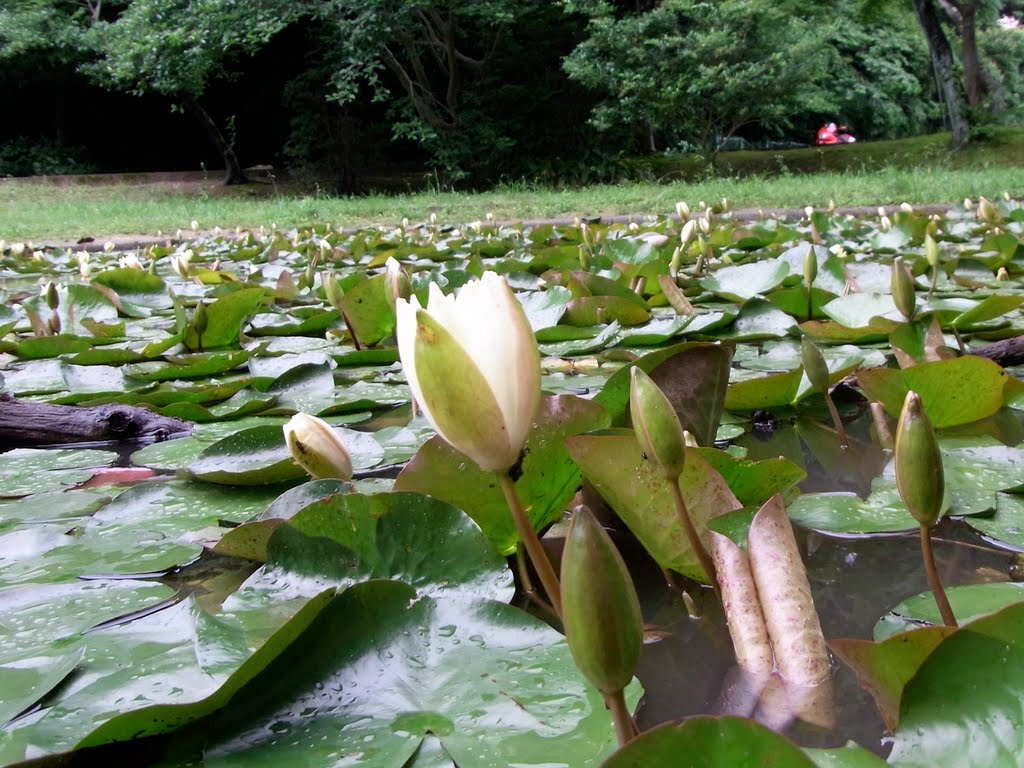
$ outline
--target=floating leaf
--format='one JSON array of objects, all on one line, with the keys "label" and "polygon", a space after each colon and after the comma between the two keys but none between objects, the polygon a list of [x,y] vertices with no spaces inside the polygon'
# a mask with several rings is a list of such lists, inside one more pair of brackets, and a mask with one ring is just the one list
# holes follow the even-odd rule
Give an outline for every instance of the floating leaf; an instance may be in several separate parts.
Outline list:
[{"label": "floating leaf", "polygon": [[923,406],[936,429],[972,422],[993,415],[1003,404],[1003,390],[1007,373],[997,364],[985,358],[969,355],[963,357],[920,364],[904,370],[883,368],[860,371],[857,375],[858,384],[870,400],[880,402],[891,416],[898,416],[907,392],[913,390],[921,397]]},{"label": "floating leaf", "polygon": [[[360,584],[336,596],[332,589],[308,604],[212,695],[192,705],[152,707],[111,720],[82,742],[79,748],[150,735],[165,735],[177,755],[205,756],[205,761],[248,759],[281,763],[299,751],[316,762],[329,761],[332,754],[369,754],[382,765],[409,765],[427,732],[435,735],[456,763],[505,765],[548,760],[553,752],[574,764],[586,765],[608,753],[612,745],[610,720],[599,694],[582,686],[561,636],[524,612],[495,602],[415,600],[415,592],[402,583],[377,581]],[[131,755],[130,744],[104,755]]]},{"label": "floating leaf", "polygon": [[927,658],[904,689],[901,704],[900,728],[895,735],[890,762],[902,766],[977,768],[1018,764],[1024,747],[1021,740],[1024,724],[1020,703],[1024,690],[1024,603],[1019,603],[965,626],[945,639]]},{"label": "floating leaf", "polygon": [[[515,486],[536,529],[542,529],[559,519],[577,489],[581,475],[566,449],[564,442],[567,437],[603,427],[608,424],[608,415],[599,405],[573,396],[543,397],[526,445],[520,476]],[[503,494],[492,474],[481,471],[472,461],[437,437],[425,444],[398,477],[394,487],[396,491],[414,491],[442,499],[463,510],[478,524],[499,552],[510,554],[515,548],[518,537]]]},{"label": "floating leaf", "polygon": [[[572,437],[567,442],[569,450],[587,478],[622,519],[659,565],[701,579],[703,574],[676,513],[671,491],[659,469],[643,455],[632,431],[610,431],[606,433]],[[708,519],[736,509],[741,506],[720,475],[693,449],[688,449],[684,471],[680,478],[680,487],[689,512],[699,531]]]},{"label": "floating leaf", "polygon": [[797,747],[782,736],[751,720],[731,716],[721,717],[698,716],[689,718],[679,724],[665,723],[645,732],[630,742],[601,764],[601,768],[679,768],[681,756],[699,756],[699,764],[704,768],[734,768],[738,766],[760,766],[779,768],[814,768],[814,763]]}]

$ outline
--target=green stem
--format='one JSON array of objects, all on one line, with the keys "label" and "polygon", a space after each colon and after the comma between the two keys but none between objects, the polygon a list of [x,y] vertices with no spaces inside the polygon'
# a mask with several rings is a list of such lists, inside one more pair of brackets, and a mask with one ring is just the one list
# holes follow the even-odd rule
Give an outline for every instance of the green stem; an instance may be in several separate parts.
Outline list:
[{"label": "green stem", "polygon": [[831,395],[827,390],[824,394],[826,404],[843,447],[849,447],[849,440],[840,417]]},{"label": "green stem", "polygon": [[700,564],[716,593],[719,589],[715,567],[712,559],[700,538],[689,514],[679,486],[678,479],[667,482],[672,491],[677,513],[686,533],[690,545],[697,556]]},{"label": "green stem", "polygon": [[537,592],[533,584],[526,561],[522,541],[516,549],[516,559],[517,569],[523,590],[527,598],[543,611],[557,620],[561,619],[556,613],[552,605],[542,598]]},{"label": "green stem", "polygon": [[929,584],[944,624],[949,627],[959,627],[954,615],[939,576],[935,562],[930,530],[930,526],[922,524],[920,528],[921,549],[924,566]]},{"label": "green stem", "polygon": [[507,472],[495,472],[502,488],[520,538],[557,616],[562,617],[562,604],[559,580],[548,556],[521,503],[513,480]]},{"label": "green stem", "polygon": [[635,723],[626,706],[623,689],[611,694],[602,692],[606,705],[611,713],[613,718],[616,734],[620,747],[626,744],[635,737],[638,733]]}]

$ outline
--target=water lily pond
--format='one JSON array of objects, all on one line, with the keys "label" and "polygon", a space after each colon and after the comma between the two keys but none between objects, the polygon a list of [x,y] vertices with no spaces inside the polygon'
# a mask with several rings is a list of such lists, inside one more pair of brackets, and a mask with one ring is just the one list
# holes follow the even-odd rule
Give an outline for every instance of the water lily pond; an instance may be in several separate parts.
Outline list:
[{"label": "water lily pond", "polygon": [[[1024,560],[1024,392],[1013,338],[1024,335],[1024,202],[975,200],[934,215],[903,206],[860,218],[821,208],[780,218],[740,219],[723,206],[618,224],[542,225],[418,222],[355,232],[333,227],[204,235],[138,249],[83,251],[4,243],[0,252],[0,406],[133,406],[167,419],[132,440],[32,439],[28,424],[0,421],[0,765],[58,766],[71,759],[168,766],[371,766],[375,768],[677,766],[683,753],[702,766],[992,766],[1024,763]],[[640,595],[645,645],[625,699],[642,734],[620,749],[605,701],[577,670],[559,623],[527,595],[518,533],[499,482],[440,438],[413,400],[396,344],[395,271],[425,307],[431,283],[447,295],[493,271],[513,288],[540,350],[543,393],[513,478],[529,520],[557,564],[572,508],[589,505],[621,551]],[[690,437],[678,488],[699,528],[746,546],[755,511],[779,499],[792,523],[830,655],[827,694],[810,709],[777,709],[766,692],[743,685],[725,612],[675,512],[672,493],[630,426],[632,367],[645,371],[668,398]],[[897,488],[891,438],[909,391],[917,392],[938,437],[946,488],[933,538],[937,565],[960,628],[944,627],[922,566],[918,529]],[[283,427],[296,412],[325,419],[348,450],[353,478],[313,480],[288,452]],[[806,371],[808,340],[822,354],[828,375]]]}]

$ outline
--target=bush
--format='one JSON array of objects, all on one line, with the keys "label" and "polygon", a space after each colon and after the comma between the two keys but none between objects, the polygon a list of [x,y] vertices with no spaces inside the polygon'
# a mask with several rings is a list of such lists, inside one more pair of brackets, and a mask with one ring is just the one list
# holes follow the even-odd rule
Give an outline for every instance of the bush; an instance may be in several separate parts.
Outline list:
[{"label": "bush", "polygon": [[21,136],[0,145],[0,176],[25,176],[91,173],[95,168],[82,159],[86,153],[82,148],[59,146],[51,140]]}]

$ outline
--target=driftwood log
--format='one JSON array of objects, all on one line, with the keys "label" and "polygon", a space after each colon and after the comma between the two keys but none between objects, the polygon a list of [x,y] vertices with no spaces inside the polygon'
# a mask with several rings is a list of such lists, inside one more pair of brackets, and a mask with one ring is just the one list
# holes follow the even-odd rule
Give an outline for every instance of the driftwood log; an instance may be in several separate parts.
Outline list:
[{"label": "driftwood log", "polygon": [[81,407],[20,401],[4,393],[0,398],[0,449],[71,443],[128,440],[147,440],[158,441],[190,435],[193,425],[189,422],[160,415],[141,407],[114,404],[90,407]]},{"label": "driftwood log", "polygon": [[989,358],[1004,367],[1009,367],[1024,364],[1024,336],[1017,336],[998,341],[975,349],[970,350],[970,354]]}]

